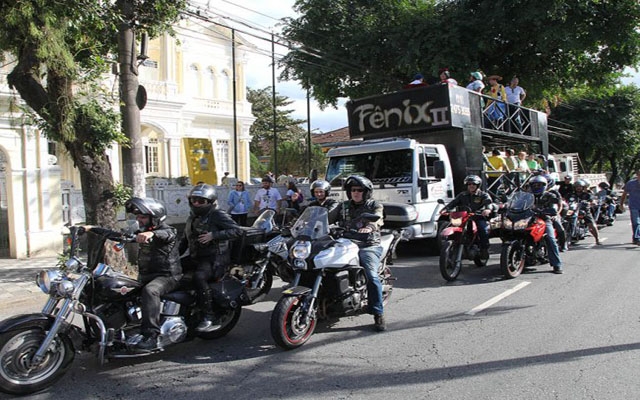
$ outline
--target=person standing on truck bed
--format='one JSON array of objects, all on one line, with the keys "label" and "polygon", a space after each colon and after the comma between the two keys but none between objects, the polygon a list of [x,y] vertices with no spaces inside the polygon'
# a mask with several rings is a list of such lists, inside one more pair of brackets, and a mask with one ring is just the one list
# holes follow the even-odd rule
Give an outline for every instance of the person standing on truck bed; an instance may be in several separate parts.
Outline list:
[{"label": "person standing on truck bed", "polygon": [[504,173],[509,173],[510,171],[506,162],[504,158],[502,157],[499,149],[496,148],[492,150],[492,155],[487,159],[493,168],[494,171],[487,172],[488,182],[488,186],[489,190],[497,191],[497,186],[493,187],[495,181],[499,180]]}]

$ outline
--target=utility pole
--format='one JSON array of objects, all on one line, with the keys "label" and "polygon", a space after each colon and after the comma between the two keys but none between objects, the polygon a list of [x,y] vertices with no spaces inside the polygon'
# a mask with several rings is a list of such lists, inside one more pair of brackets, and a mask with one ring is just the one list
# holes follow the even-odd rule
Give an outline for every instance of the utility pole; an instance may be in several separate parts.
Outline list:
[{"label": "utility pole", "polygon": [[134,0],[117,0],[123,17],[123,22],[119,25],[118,38],[120,97],[120,107],[123,133],[129,140],[129,147],[122,147],[123,184],[133,189],[133,196],[140,197],[146,197],[146,191],[144,183],[143,149],[140,127],[140,110],[136,101],[139,89],[135,33],[131,24],[135,19]]}]

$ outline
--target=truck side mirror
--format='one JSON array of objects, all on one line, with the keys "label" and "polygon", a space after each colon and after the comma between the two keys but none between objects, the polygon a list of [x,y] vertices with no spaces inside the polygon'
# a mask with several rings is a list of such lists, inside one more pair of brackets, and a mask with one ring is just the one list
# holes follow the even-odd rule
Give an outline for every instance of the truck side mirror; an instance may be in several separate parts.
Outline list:
[{"label": "truck side mirror", "polygon": [[434,162],[434,174],[436,179],[444,179],[445,177],[445,166],[444,161],[440,160]]}]

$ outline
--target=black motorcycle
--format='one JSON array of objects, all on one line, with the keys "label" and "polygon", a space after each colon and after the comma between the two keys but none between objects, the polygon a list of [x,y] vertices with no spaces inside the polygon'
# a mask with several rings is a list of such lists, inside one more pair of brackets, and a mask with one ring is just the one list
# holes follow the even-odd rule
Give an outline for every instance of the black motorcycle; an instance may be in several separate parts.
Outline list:
[{"label": "black motorcycle", "polygon": [[[77,350],[96,351],[100,365],[110,359],[135,357],[159,352],[163,348],[147,353],[139,353],[134,347],[140,339],[141,309],[141,286],[138,281],[124,274],[114,271],[110,266],[98,261],[104,251],[104,243],[108,239],[120,244],[133,241],[135,236],[114,232],[101,236],[95,252],[89,252],[87,264],[77,257],[79,237],[84,233],[84,228],[73,225],[70,229],[70,257],[59,269],[43,270],[37,276],[36,284],[50,297],[40,313],[13,316],[0,322],[0,390],[7,393],[22,395],[39,391],[51,385],[68,370]],[[204,315],[196,303],[195,291],[191,286],[188,273],[178,289],[162,297],[160,328],[160,342],[163,347],[183,342],[198,337],[204,339],[215,339],[226,335],[237,323],[241,313],[241,306],[251,303],[246,283],[228,275],[220,281],[209,284],[214,294],[215,311],[219,328],[209,332],[197,332],[195,328]],[[81,323],[73,323],[73,315],[81,315]]]},{"label": "black motorcycle", "polygon": [[[330,232],[327,211],[324,207],[308,207],[293,226],[291,233],[295,241],[289,250],[289,263],[295,272],[295,276],[290,287],[284,291],[271,316],[271,333],[277,345],[287,350],[297,348],[307,342],[315,330],[317,319],[359,314],[365,312],[368,304],[366,274],[358,259],[359,247],[351,240],[339,236],[348,234],[342,230],[337,229]],[[387,302],[391,294],[393,277],[389,268],[395,248],[402,235],[399,231],[391,231],[382,235],[381,244],[383,250],[378,272],[383,289],[383,303]],[[377,215],[367,217],[378,219]]]}]

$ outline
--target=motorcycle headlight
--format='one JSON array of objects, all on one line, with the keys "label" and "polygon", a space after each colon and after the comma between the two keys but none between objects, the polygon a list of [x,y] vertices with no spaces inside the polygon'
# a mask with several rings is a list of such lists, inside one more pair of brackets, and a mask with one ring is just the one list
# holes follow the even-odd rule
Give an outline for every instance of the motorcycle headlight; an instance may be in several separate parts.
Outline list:
[{"label": "motorcycle headlight", "polygon": [[54,286],[56,291],[59,296],[64,297],[70,296],[73,292],[75,287],[74,286],[73,282],[69,280],[63,280],[56,285]]},{"label": "motorcycle headlight", "polygon": [[516,230],[522,230],[527,228],[529,222],[528,219],[523,219],[518,221],[513,224],[513,229]]},{"label": "motorcycle headlight", "polygon": [[512,229],[513,227],[513,223],[510,219],[506,219],[506,217],[503,221],[503,228],[506,229]]},{"label": "motorcycle headlight", "polygon": [[300,259],[304,260],[310,255],[311,251],[311,243],[306,241],[299,241],[294,244],[291,250],[291,257],[295,259]]},{"label": "motorcycle headlight", "polygon": [[307,267],[306,261],[303,259],[295,258],[297,259],[294,259],[292,264],[293,269],[300,269],[305,270]]},{"label": "motorcycle headlight", "polygon": [[50,294],[52,290],[58,283],[62,281],[63,275],[57,270],[41,270],[36,277],[36,283],[39,288],[46,294]]},{"label": "motorcycle headlight", "polygon": [[462,218],[451,218],[450,221],[450,226],[457,227],[458,227],[462,225]]}]

